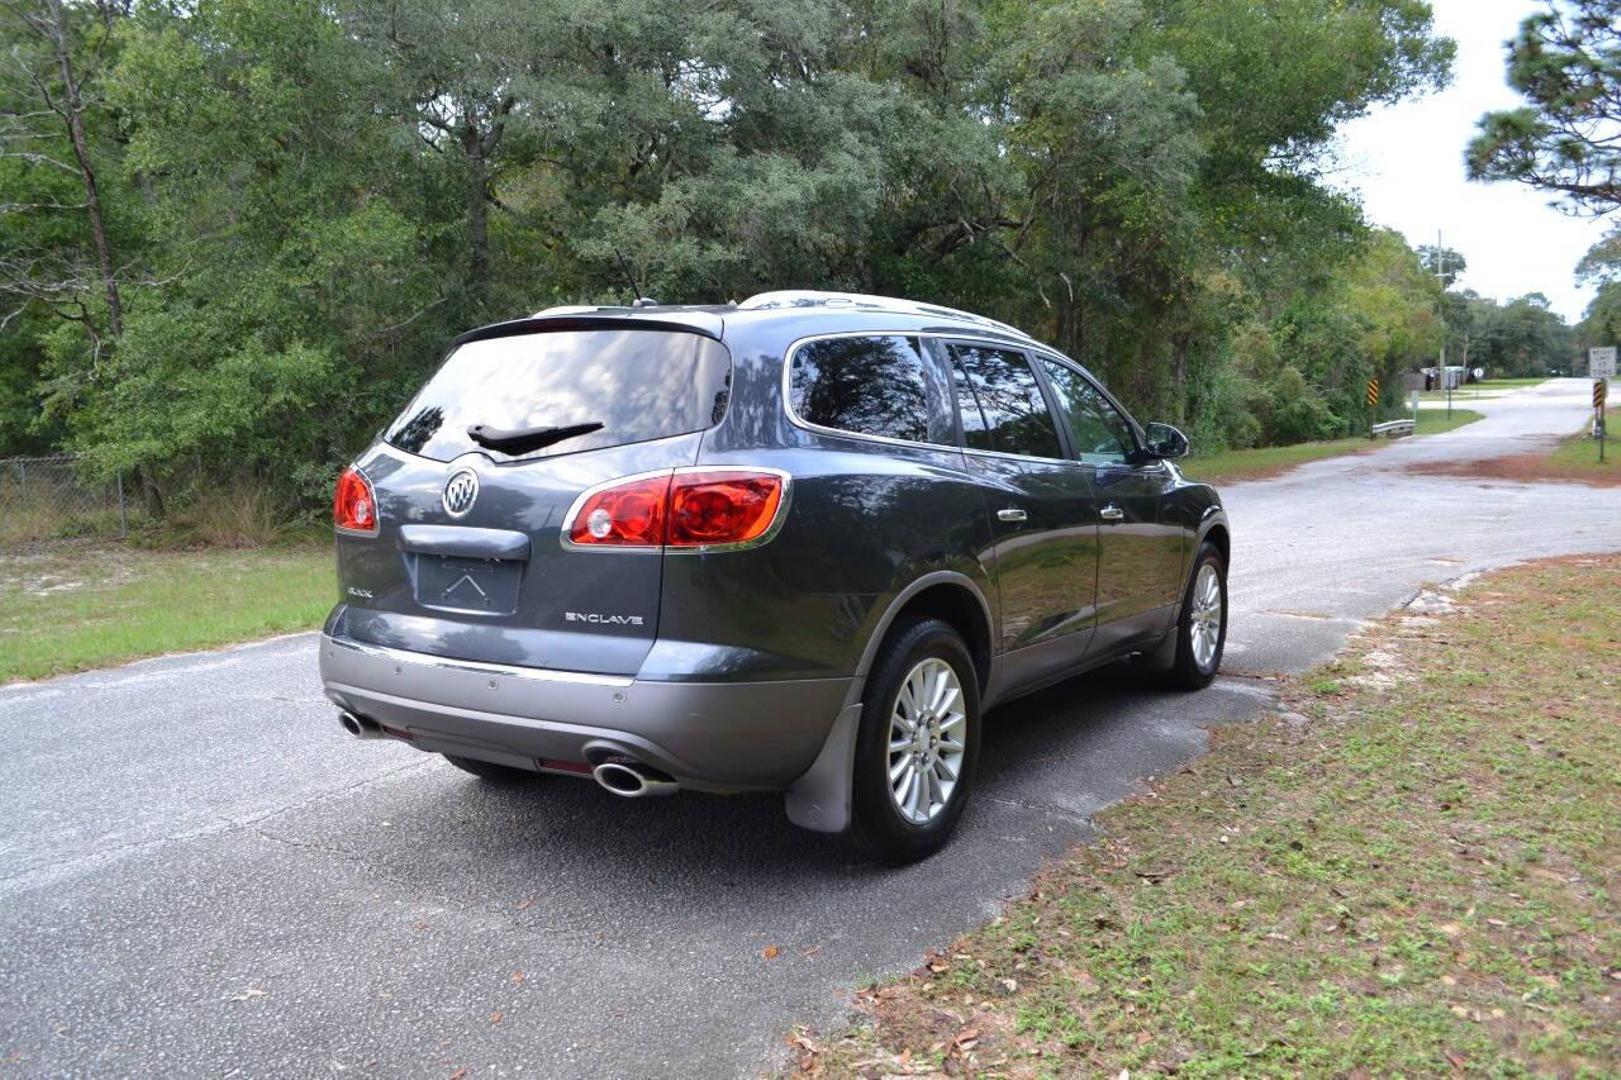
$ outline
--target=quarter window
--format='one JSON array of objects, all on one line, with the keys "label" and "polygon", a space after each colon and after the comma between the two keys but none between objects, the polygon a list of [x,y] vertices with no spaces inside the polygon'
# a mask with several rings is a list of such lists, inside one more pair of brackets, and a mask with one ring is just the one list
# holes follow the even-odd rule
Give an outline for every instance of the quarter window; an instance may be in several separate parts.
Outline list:
[{"label": "quarter window", "polygon": [[790,395],[794,413],[808,423],[852,433],[915,442],[948,445],[953,442],[949,397],[936,367],[917,338],[895,335],[828,338],[807,343],[794,351],[790,374]]},{"label": "quarter window", "polygon": [[951,350],[966,445],[971,448],[1058,459],[1063,456],[1050,410],[1023,352],[979,346],[953,345]]},{"label": "quarter window", "polygon": [[1077,457],[1084,462],[1100,464],[1125,462],[1135,448],[1135,439],[1129,424],[1121,414],[1083,374],[1065,364],[1043,358],[1042,362],[1059,407],[1059,413],[1068,426]]}]

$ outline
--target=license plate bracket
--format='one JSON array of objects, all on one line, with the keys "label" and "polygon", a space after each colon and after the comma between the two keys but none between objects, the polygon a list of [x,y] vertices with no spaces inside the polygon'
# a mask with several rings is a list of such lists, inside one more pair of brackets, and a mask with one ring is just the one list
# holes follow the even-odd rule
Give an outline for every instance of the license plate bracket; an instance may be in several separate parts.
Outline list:
[{"label": "license plate bracket", "polygon": [[443,555],[417,555],[416,559],[415,596],[418,603],[429,608],[478,614],[509,615],[516,611],[523,564],[518,561]]}]

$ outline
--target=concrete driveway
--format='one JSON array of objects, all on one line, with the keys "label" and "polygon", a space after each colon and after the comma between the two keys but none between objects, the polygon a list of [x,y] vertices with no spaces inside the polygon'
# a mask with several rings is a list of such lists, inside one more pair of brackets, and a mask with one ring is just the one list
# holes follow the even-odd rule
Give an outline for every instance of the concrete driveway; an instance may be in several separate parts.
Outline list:
[{"label": "concrete driveway", "polygon": [[1621,548],[1621,489],[1486,482],[1410,474],[1410,463],[1510,453],[1582,426],[1587,383],[1567,380],[1473,405],[1490,418],[1458,431],[1305,467],[1281,478],[1226,490],[1235,536],[1228,674],[1198,696],[1146,693],[1116,673],[1086,677],[990,714],[979,790],[953,845],[927,864],[893,872],[850,861],[839,841],[793,830],[773,797],[622,802],[585,783],[546,778],[524,788],[492,788],[410,748],[343,737],[317,687],[311,634],[0,691],[0,735],[10,764],[0,796],[0,1057],[24,1074],[427,1075],[752,1075],[776,1061],[790,1024],[836,1025],[861,979],[914,967],[925,950],[982,921],[1023,890],[1042,859],[1088,837],[1090,814],[1202,750],[1206,727],[1249,717],[1271,705],[1266,673],[1298,671],[1332,654],[1349,631],[1431,582],[1529,557]]}]

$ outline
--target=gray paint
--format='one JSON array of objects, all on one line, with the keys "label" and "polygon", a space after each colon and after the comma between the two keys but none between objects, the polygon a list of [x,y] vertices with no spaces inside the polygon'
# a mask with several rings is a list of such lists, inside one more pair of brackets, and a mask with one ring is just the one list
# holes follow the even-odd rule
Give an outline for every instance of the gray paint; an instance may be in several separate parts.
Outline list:
[{"label": "gray paint", "polygon": [[[330,639],[423,654],[421,661],[372,662],[363,651],[322,649],[329,695],[357,713],[412,733],[417,747],[514,764],[582,754],[582,727],[690,785],[716,789],[790,788],[793,818],[834,831],[847,824],[849,714],[885,630],[909,599],[930,583],[964,589],[986,615],[992,652],[986,700],[1007,699],[1134,650],[1155,647],[1167,630],[1200,522],[1216,494],[1157,461],[1117,468],[873,439],[815,428],[796,419],[784,401],[787,360],[797,342],[858,332],[920,334],[941,385],[948,385],[940,341],[979,340],[1050,356],[1050,351],[979,325],[928,315],[815,307],[768,311],[648,309],[525,320],[472,332],[461,340],[563,328],[633,325],[714,336],[730,352],[733,376],[726,411],[709,431],[650,442],[503,464],[495,455],[471,452],[445,464],[378,444],[358,462],[376,487],[382,528],[378,538],[339,537],[339,566],[345,599],[327,622]],[[775,536],[747,550],[672,554],[567,548],[562,529],[583,491],[616,478],[695,465],[771,468],[791,476],[791,496]],[[422,595],[415,558],[524,548],[523,589],[511,615],[448,612]],[[532,669],[633,677],[634,710],[597,687],[537,685],[523,676]],[[440,499],[445,481],[464,467],[480,478],[480,498],[467,516],[451,521]],[[528,693],[500,693],[510,680],[497,669],[469,694],[436,658],[468,660],[507,668]],[[1102,524],[1097,513],[1104,497],[1126,507],[1126,521]],[[995,512],[1012,505],[1030,511],[1023,523],[1003,523]],[[805,687],[838,687],[835,699]]]}]

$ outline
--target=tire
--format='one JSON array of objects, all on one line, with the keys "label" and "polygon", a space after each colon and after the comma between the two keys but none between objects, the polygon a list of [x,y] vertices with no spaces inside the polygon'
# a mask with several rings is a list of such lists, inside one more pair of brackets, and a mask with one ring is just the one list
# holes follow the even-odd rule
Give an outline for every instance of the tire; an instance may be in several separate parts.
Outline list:
[{"label": "tire", "polygon": [[518,784],[531,782],[541,775],[537,772],[485,761],[447,754],[443,754],[446,760],[459,769],[492,783],[509,784]]},{"label": "tire", "polygon": [[[885,864],[898,865],[918,861],[939,849],[950,836],[968,800],[979,750],[980,726],[978,681],[970,655],[959,633],[939,619],[917,618],[896,623],[878,656],[866,686],[853,764],[851,840],[861,854]],[[891,750],[891,743],[906,737],[907,717],[922,717],[924,727],[912,723],[913,750]],[[893,769],[901,769],[899,779],[890,782]]]},{"label": "tire", "polygon": [[1191,691],[1202,689],[1210,685],[1219,669],[1224,649],[1228,614],[1226,572],[1226,563],[1219,549],[1207,542],[1202,544],[1195,560],[1174,631],[1175,651],[1169,667],[1157,675],[1158,682],[1170,688]]}]

